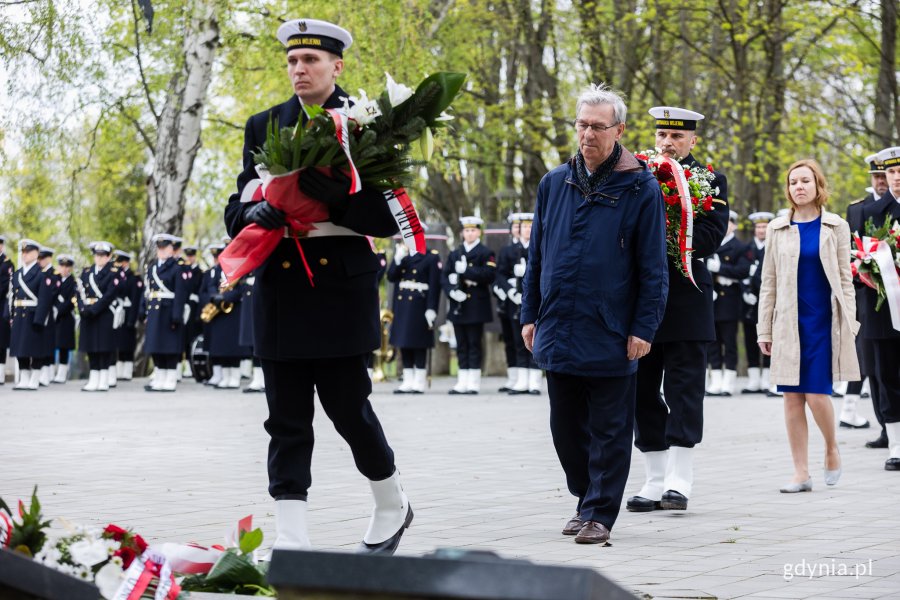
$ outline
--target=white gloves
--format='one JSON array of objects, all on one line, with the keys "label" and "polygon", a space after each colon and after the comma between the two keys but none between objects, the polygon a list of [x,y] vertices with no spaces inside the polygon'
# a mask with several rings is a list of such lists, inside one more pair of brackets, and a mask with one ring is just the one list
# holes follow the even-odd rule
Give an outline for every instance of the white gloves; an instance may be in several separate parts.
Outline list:
[{"label": "white gloves", "polygon": [[425,311],[424,316],[429,328],[429,329],[433,328],[434,322],[437,316],[436,311],[432,310],[433,309],[429,309]]},{"label": "white gloves", "polygon": [[190,318],[191,308],[189,303],[185,303],[183,310],[183,323],[186,324],[188,323]]},{"label": "white gloves", "polygon": [[409,250],[405,244],[397,244],[395,248],[394,260],[397,265],[400,265],[403,259],[409,254]]},{"label": "white gloves", "polygon": [[515,278],[509,278],[507,281],[510,287],[515,288],[517,285],[517,279]]},{"label": "white gloves", "polygon": [[514,265],[513,270],[515,277],[520,278],[524,277],[526,269],[526,262],[523,257],[518,264]]},{"label": "white gloves", "polygon": [[718,273],[721,268],[721,261],[718,254],[712,254],[706,261],[706,265],[708,270],[712,273]]},{"label": "white gloves", "polygon": [[456,273],[461,274],[465,272],[468,265],[466,258],[462,256],[462,258],[455,262],[455,269]]},{"label": "white gloves", "polygon": [[500,287],[496,285],[492,288],[496,296],[502,301],[506,300],[507,296],[506,292]]},{"label": "white gloves", "polygon": [[736,282],[733,279],[721,276],[717,276],[715,281],[721,285],[721,286],[726,287],[733,285]]},{"label": "white gloves", "polygon": [[516,305],[521,305],[522,300],[521,293],[515,290],[511,290],[508,295],[509,299]]},{"label": "white gloves", "polygon": [[456,289],[457,290],[451,290],[448,295],[449,297],[459,303],[463,302],[467,299],[467,295],[464,291]]},{"label": "white gloves", "polygon": [[749,292],[743,292],[743,299],[745,303],[752,306],[756,305],[758,300],[757,296]]},{"label": "white gloves", "polygon": [[749,274],[750,278],[754,276],[758,269],[759,263],[757,259],[750,267]]},{"label": "white gloves", "polygon": [[459,279],[458,274],[454,273],[452,273],[448,275],[448,280],[451,285],[457,285]]}]

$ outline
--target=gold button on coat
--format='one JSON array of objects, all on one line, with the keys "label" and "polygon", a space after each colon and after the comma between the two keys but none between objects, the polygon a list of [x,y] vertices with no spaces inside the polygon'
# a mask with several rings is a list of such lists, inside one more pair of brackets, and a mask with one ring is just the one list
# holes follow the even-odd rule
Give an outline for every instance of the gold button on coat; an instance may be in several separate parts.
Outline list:
[{"label": "gold button on coat", "polygon": [[288,261],[284,261],[282,264],[282,268],[285,269],[289,269],[291,265],[292,264]]},{"label": "gold button on coat", "polygon": [[328,264],[328,260],[325,258],[320,258],[319,262],[320,264],[320,265],[324,266]]}]

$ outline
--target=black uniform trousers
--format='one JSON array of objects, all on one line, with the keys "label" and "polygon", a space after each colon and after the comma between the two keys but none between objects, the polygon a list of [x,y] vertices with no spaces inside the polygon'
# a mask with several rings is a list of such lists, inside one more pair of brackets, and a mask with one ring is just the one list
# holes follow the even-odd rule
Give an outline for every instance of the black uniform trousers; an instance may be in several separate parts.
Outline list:
[{"label": "black uniform trousers", "polygon": [[[673,341],[653,344],[649,353],[639,360],[637,373],[635,423],[635,446],[642,452],[664,451],[673,446],[692,448],[702,440],[703,426],[703,407],[706,371],[706,352],[709,342],[693,341]],[[663,399],[658,391],[663,384]]]},{"label": "black uniform trousers", "polygon": [[895,423],[900,422],[900,338],[870,340],[873,346],[875,369],[878,374],[879,396],[879,402],[881,409],[881,415],[885,423]]},{"label": "black uniform trousers", "polygon": [[152,355],[155,367],[159,369],[174,369],[176,368],[181,357],[179,354],[169,354],[153,353]]},{"label": "black uniform trousers", "polygon": [[583,520],[597,521],[611,530],[618,516],[630,468],[632,439],[634,422],[635,375],[619,377],[587,377],[547,371],[547,376],[550,405],[550,424],[554,445],[565,474],[569,491],[578,498],[577,510]]},{"label": "black uniform trousers", "polygon": [[480,370],[482,363],[482,340],[484,323],[466,324],[453,323],[457,346],[458,369],[475,369]]},{"label": "black uniform trousers", "polygon": [[104,352],[100,353],[91,352],[87,353],[90,370],[101,370],[108,369],[113,363],[113,352]]},{"label": "black uniform trousers", "polygon": [[402,365],[404,369],[419,368],[424,369],[426,365],[427,349],[425,348],[400,348],[401,353]]},{"label": "black uniform trousers", "polygon": [[727,370],[736,370],[738,358],[737,353],[737,321],[715,321],[716,341],[709,343],[708,352],[709,366],[713,369],[721,369],[723,365],[723,346],[724,348],[724,365]]},{"label": "black uniform trousers", "polygon": [[527,348],[521,333],[521,326],[518,319],[510,319],[511,327],[519,327],[516,331],[517,334],[514,338],[515,357],[516,357],[514,365],[519,368],[532,369],[538,369],[537,363],[534,359],[533,355]]},{"label": "black uniform trousers", "polygon": [[520,329],[518,325],[518,320],[513,320],[504,314],[500,314],[499,318],[504,345],[506,362],[508,368],[517,367],[517,338],[521,338]]},{"label": "black uniform trousers", "polygon": [[349,445],[358,470],[368,479],[377,481],[386,479],[395,473],[394,454],[387,442],[380,423],[368,399],[372,389],[366,366],[366,354],[356,356],[282,361],[261,359],[265,382],[269,416],[263,425],[271,437],[268,456],[269,494],[276,499],[295,499],[306,500],[311,481],[310,467],[314,442],[313,422],[314,408],[314,392],[318,393],[321,405],[337,431]]}]

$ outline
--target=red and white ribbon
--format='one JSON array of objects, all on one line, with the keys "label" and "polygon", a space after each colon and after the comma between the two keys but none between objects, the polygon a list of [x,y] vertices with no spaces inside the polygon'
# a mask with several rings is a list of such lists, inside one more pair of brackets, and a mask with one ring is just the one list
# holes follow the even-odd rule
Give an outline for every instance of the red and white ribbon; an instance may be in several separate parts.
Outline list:
[{"label": "red and white ribbon", "polygon": [[0,511],[0,547],[10,547],[13,528],[13,523],[10,516],[4,511]]},{"label": "red and white ribbon", "polygon": [[692,260],[693,212],[693,205],[688,183],[683,167],[675,160],[661,154],[657,159],[659,163],[665,163],[670,166],[674,177],[681,204],[681,217],[678,240],[680,258],[684,270],[691,283],[698,287],[694,279],[692,269]]},{"label": "red and white ribbon", "polygon": [[124,580],[112,598],[112,600],[139,600],[152,584],[154,580],[158,580],[154,595],[154,600],[176,600],[181,590],[180,586],[176,582],[170,566],[165,556],[148,549],[143,555],[134,560],[126,572]]},{"label": "red and white ribbon", "polygon": [[334,123],[336,136],[347,158],[351,177],[351,185],[349,193],[352,194],[358,193],[362,189],[361,180],[358,172],[352,159],[349,146],[349,133],[347,123],[349,118],[343,113],[336,109],[327,109],[328,114],[330,115]]},{"label": "red and white ribbon", "polygon": [[392,214],[400,230],[400,236],[412,255],[426,252],[426,244],[424,231],[414,206],[404,188],[399,188],[394,190],[385,190],[383,194],[388,203]]},{"label": "red and white ribbon", "polygon": [[[900,276],[895,265],[893,254],[887,242],[869,237],[857,238],[853,238],[858,249],[855,253],[857,261],[870,259],[875,261],[879,269],[881,275],[883,291],[886,299],[891,317],[892,327],[900,332]],[[877,287],[860,273],[860,278],[863,282],[879,291]]]}]

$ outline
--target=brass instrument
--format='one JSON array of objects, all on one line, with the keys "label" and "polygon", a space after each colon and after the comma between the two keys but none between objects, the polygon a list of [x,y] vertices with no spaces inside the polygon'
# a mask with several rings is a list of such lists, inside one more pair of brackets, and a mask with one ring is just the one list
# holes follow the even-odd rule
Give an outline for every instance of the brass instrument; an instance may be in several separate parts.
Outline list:
[{"label": "brass instrument", "polygon": [[208,323],[221,313],[226,314],[230,314],[234,308],[234,303],[230,302],[223,302],[219,304],[209,302],[202,308],[200,318],[204,323]]},{"label": "brass instrument", "polygon": [[379,349],[373,352],[375,359],[372,378],[374,382],[380,382],[387,381],[387,377],[384,370],[386,363],[391,362],[395,356],[395,349],[389,343],[390,328],[395,315],[388,309],[382,309],[380,313],[381,339],[381,344]]}]

